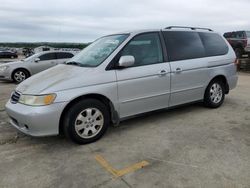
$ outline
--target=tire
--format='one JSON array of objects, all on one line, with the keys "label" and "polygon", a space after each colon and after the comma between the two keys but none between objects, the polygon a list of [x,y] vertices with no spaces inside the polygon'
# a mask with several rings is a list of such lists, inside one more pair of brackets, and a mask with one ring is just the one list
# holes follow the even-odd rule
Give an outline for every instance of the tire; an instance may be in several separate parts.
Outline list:
[{"label": "tire", "polygon": [[15,70],[12,75],[12,78],[14,82],[20,83],[29,77],[29,75],[28,71],[27,71],[24,69],[17,69],[19,70]]},{"label": "tire", "polygon": [[96,141],[102,137],[106,131],[110,123],[110,115],[109,110],[106,105],[99,101],[100,100],[92,99],[87,99],[80,101],[75,104],[67,111],[63,120],[63,131],[67,138],[78,144],[86,144],[91,143]]},{"label": "tire", "polygon": [[241,48],[237,48],[236,47],[235,52],[237,58],[241,58],[243,54],[243,50]]},{"label": "tire", "polygon": [[205,92],[204,99],[204,105],[211,108],[217,108],[221,106],[223,104],[225,96],[225,87],[224,83],[220,80],[213,80],[208,86]]}]

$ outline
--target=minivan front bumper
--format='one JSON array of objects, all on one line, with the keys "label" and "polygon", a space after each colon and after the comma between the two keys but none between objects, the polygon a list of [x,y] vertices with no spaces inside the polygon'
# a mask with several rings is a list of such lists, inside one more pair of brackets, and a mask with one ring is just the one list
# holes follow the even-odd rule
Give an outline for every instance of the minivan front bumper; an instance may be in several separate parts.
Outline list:
[{"label": "minivan front bumper", "polygon": [[66,106],[66,102],[59,103],[55,103],[47,106],[31,106],[25,105],[18,103],[14,104],[9,101],[8,101],[5,107],[6,111],[10,118],[10,123],[17,129],[25,134],[32,136],[45,136],[58,135],[59,133],[59,123],[60,117],[65,106]]}]

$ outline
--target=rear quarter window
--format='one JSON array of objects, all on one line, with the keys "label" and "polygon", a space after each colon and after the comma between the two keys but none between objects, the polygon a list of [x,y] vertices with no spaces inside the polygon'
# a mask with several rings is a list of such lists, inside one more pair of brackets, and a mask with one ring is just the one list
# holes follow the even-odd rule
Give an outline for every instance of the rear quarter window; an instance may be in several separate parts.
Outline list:
[{"label": "rear quarter window", "polygon": [[219,34],[215,33],[206,33],[200,32],[199,34],[203,44],[204,45],[205,53],[207,57],[211,56],[215,56],[224,55],[228,53],[228,46],[224,40]]},{"label": "rear quarter window", "polygon": [[205,56],[205,50],[199,35],[197,32],[176,31],[175,31],[164,31],[163,34],[168,53],[169,59],[171,61],[185,60],[188,59],[201,58]]},{"label": "rear quarter window", "polygon": [[48,53],[44,54],[39,57],[41,61],[51,60],[56,59],[56,57],[55,53]]}]

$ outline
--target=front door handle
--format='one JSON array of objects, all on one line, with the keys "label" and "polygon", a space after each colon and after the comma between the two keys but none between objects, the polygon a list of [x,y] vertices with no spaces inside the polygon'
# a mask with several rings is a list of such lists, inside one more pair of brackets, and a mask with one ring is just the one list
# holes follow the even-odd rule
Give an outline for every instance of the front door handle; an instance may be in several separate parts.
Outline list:
[{"label": "front door handle", "polygon": [[181,73],[182,71],[182,69],[180,68],[176,68],[175,73]]},{"label": "front door handle", "polygon": [[158,75],[160,76],[164,76],[168,73],[167,72],[166,70],[163,70],[159,71]]}]

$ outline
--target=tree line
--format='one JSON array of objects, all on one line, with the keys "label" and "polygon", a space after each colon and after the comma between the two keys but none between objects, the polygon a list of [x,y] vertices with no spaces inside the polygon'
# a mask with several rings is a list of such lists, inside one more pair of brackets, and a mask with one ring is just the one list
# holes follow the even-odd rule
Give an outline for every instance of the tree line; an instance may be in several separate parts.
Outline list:
[{"label": "tree line", "polygon": [[0,47],[20,48],[35,48],[41,46],[48,46],[56,48],[75,48],[82,49],[86,47],[89,43],[67,43],[61,42],[63,43],[57,42],[9,42],[5,43],[0,43]]}]

